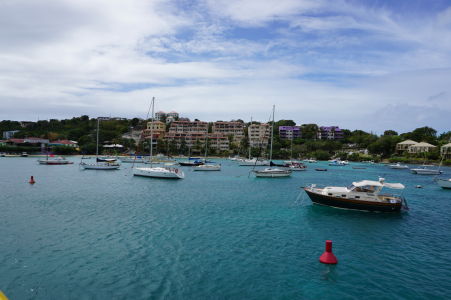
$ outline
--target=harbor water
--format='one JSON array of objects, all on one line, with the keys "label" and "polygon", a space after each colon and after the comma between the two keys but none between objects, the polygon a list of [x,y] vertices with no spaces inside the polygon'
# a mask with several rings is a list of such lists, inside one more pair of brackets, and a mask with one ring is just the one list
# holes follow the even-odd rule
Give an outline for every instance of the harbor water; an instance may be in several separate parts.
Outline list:
[{"label": "harbor water", "polygon": [[[239,167],[234,161],[222,160],[222,172],[194,172],[188,167],[183,167],[186,177],[182,180],[164,180],[132,176],[132,164],[122,164],[121,169],[114,171],[81,170],[78,157],[69,158],[76,164],[56,166],[38,165],[36,157],[23,158],[0,158],[0,289],[11,299],[363,299],[448,299],[451,291],[451,190],[443,190],[432,182],[433,176],[413,175],[407,170],[393,170],[384,165],[354,164],[342,167],[333,167],[324,162],[309,164],[307,171],[293,173],[291,178],[256,178],[248,173],[251,167]],[[400,182],[407,186],[404,191],[410,210],[402,213],[373,213],[336,209],[312,204],[300,187],[311,183],[346,186],[362,179],[377,180],[379,176],[390,182]],[[333,240],[333,250],[339,262],[335,267],[318,263],[327,239]],[[29,176],[34,176],[36,184],[28,184]],[[328,172],[316,172],[314,168],[327,168]],[[443,168],[447,176],[451,177],[451,168]],[[354,165],[367,169],[352,169]]]}]

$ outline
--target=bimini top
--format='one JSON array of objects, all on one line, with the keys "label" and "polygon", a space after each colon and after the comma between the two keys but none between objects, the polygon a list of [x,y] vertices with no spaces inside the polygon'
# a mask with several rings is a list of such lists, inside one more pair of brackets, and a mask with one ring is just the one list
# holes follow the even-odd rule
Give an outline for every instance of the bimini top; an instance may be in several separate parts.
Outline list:
[{"label": "bimini top", "polygon": [[385,187],[393,189],[404,189],[405,187],[403,184],[399,183],[387,183],[384,178],[380,178],[379,181],[363,180],[364,181],[354,182],[352,184],[357,187],[368,186],[370,186]]}]

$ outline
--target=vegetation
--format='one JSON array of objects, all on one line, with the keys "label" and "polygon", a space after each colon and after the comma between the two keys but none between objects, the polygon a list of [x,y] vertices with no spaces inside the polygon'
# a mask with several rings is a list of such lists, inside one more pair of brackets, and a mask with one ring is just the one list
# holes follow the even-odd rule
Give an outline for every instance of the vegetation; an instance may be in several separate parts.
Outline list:
[{"label": "vegetation", "polygon": [[[279,120],[274,123],[273,158],[278,159],[309,157],[324,160],[336,157],[353,161],[374,160],[387,160],[393,162],[414,162],[435,161],[440,160],[440,147],[451,140],[451,131],[445,132],[439,135],[435,129],[428,127],[422,127],[409,132],[399,134],[393,130],[387,130],[380,136],[360,130],[343,130],[344,136],[343,140],[317,140],[318,124],[305,124],[301,125],[302,138],[292,140],[280,139],[279,134],[279,126],[292,126],[296,124],[293,120]],[[23,125],[19,122],[6,120],[0,122],[0,131],[20,130],[15,134],[15,138],[38,137],[52,140],[65,139],[78,141],[79,147],[79,153],[92,154],[96,152],[96,135],[97,119],[84,116],[63,120],[44,120]],[[133,139],[122,138],[124,134],[133,130],[139,130],[146,127],[146,121],[138,118],[127,120],[102,120],[100,124],[99,145],[107,143],[124,145],[124,151],[143,153],[149,152],[149,142],[145,141],[137,145]],[[190,150],[184,140],[178,145],[173,141],[168,142],[161,139],[157,141],[156,153],[164,153],[170,155],[203,155],[205,150],[204,141],[198,141]],[[424,141],[437,146],[434,151],[424,154],[397,154],[395,150],[396,144],[406,139],[410,139],[418,142]],[[230,144],[230,151],[222,152],[216,149],[208,142],[208,154],[221,156],[236,155],[248,156],[249,142],[247,131],[240,143],[234,143],[232,135],[228,137]],[[0,146],[0,152],[40,152],[40,147],[8,146]],[[71,147],[53,147],[52,152],[59,154],[74,154],[78,152]],[[252,148],[251,156],[268,156],[269,146],[265,149]],[[212,127],[210,123],[208,132],[212,132]]]}]

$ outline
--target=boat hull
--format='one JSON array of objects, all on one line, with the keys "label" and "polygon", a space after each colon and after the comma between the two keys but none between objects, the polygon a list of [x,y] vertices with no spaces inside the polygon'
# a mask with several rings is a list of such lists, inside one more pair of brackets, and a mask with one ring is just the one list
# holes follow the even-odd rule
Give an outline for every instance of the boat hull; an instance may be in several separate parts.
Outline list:
[{"label": "boat hull", "polygon": [[439,175],[443,173],[442,171],[431,169],[411,169],[411,171],[413,174],[422,175]]},{"label": "boat hull", "polygon": [[305,191],[312,201],[313,203],[333,207],[347,209],[360,210],[364,211],[387,212],[399,212],[402,207],[402,203],[379,203],[367,201],[363,201],[351,199],[338,198],[324,195],[316,193],[304,188]]},{"label": "boat hull", "polygon": [[47,161],[45,160],[43,161],[39,161],[39,164],[44,165],[62,165],[73,164],[73,162],[67,161],[49,161],[51,160]]},{"label": "boat hull", "polygon": [[134,171],[133,175],[135,176],[148,177],[153,178],[174,179],[183,179],[184,177],[184,173],[179,170],[176,171],[178,172],[168,172],[156,171],[148,170],[152,168],[136,168]]},{"label": "boat hull", "polygon": [[451,189],[451,181],[449,180],[438,179],[437,181],[438,185],[444,189]]},{"label": "boat hull", "polygon": [[115,170],[119,169],[120,165],[105,165],[87,164],[81,164],[82,168],[88,170]]},{"label": "boat hull", "polygon": [[256,177],[263,178],[278,178],[287,177],[291,176],[291,171],[281,172],[272,172],[258,171],[254,171]]}]

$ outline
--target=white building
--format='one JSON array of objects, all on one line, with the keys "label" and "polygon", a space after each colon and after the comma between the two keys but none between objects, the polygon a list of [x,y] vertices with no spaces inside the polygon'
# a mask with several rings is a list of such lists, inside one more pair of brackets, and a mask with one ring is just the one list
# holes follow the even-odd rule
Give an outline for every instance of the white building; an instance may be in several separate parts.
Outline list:
[{"label": "white building", "polygon": [[249,125],[248,130],[249,144],[251,148],[257,148],[261,147],[263,148],[267,147],[270,136],[270,125],[266,123],[262,123],[264,124],[253,124]]}]

